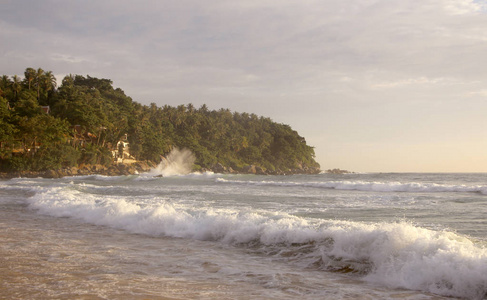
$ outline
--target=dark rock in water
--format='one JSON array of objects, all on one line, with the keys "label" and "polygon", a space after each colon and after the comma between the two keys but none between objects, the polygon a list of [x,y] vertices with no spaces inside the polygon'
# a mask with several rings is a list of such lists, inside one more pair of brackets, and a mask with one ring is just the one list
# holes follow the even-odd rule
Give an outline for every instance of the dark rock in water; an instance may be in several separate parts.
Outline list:
[{"label": "dark rock in water", "polygon": [[162,173],[161,175],[152,176],[158,178],[162,178],[163,177]]},{"label": "dark rock in water", "polygon": [[352,172],[347,170],[335,169],[329,169],[325,171],[326,173],[333,174],[350,174],[354,172]]}]

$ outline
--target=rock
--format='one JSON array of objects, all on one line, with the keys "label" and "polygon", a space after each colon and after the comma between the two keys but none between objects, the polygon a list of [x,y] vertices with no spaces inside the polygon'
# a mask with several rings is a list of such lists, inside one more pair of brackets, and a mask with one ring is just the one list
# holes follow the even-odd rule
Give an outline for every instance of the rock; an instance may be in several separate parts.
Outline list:
[{"label": "rock", "polygon": [[346,170],[336,169],[329,169],[325,171],[327,172],[325,173],[336,174],[347,174],[354,173]]},{"label": "rock", "polygon": [[127,173],[129,173],[131,175],[137,174],[137,171],[135,167],[136,166],[130,165],[129,166],[128,165],[126,169]]},{"label": "rock", "polygon": [[267,175],[266,171],[261,167],[257,166],[256,168],[255,166],[256,174],[261,175]]},{"label": "rock", "polygon": [[151,167],[146,163],[148,162],[137,162],[133,164],[133,165],[139,173],[140,172],[147,172],[151,170]]},{"label": "rock", "polygon": [[87,168],[86,166],[83,166],[79,168],[78,171],[78,175],[89,175],[90,173],[90,172]]},{"label": "rock", "polygon": [[310,169],[309,174],[319,174],[321,173],[321,169],[318,167],[313,167],[311,168]]},{"label": "rock", "polygon": [[244,167],[243,166],[242,170],[244,173],[251,174],[256,174],[257,171],[255,166],[253,165],[249,165]]},{"label": "rock", "polygon": [[61,177],[59,173],[53,170],[49,170],[45,172],[43,173],[45,174],[42,174],[43,177],[48,178],[59,178]]},{"label": "rock", "polygon": [[76,167],[72,167],[70,168],[69,169],[68,174],[71,176],[73,176],[77,174],[78,172],[78,168]]},{"label": "rock", "polygon": [[227,168],[222,165],[221,163],[217,163],[212,169],[213,169],[213,172],[220,173],[226,173],[227,169]]},{"label": "rock", "polygon": [[106,171],[106,175],[109,176],[115,176],[119,175],[120,172],[116,166],[113,166],[109,167]]},{"label": "rock", "polygon": [[[27,178],[43,177],[50,178],[58,178],[66,176],[88,175],[95,174],[100,174],[108,176],[115,176],[137,174],[140,172],[148,172],[157,165],[149,161],[136,161],[130,164],[122,163],[114,164],[110,166],[98,165],[87,165],[83,164],[78,167],[68,167],[57,170],[53,170],[40,172],[28,171],[5,173],[0,173],[0,178],[26,177]],[[218,163],[210,169],[204,168],[199,169],[200,172],[205,172],[212,171],[216,173],[229,173],[233,174],[237,173],[246,174],[271,175],[311,174],[321,173],[319,167],[310,167],[304,164],[300,164],[294,169],[288,169],[284,170],[278,169],[272,171],[256,165],[249,165],[235,170],[231,167],[225,166],[222,163]],[[345,170],[335,169],[333,170],[328,170],[328,172],[336,174],[352,173]]]},{"label": "rock", "polygon": [[67,176],[68,176],[67,170],[68,171],[65,167],[65,169],[61,169],[57,170],[57,172],[60,178]]},{"label": "rock", "polygon": [[106,167],[102,165],[96,164],[97,165],[93,165],[91,169],[93,173],[98,174],[99,174],[103,173],[106,169]]}]

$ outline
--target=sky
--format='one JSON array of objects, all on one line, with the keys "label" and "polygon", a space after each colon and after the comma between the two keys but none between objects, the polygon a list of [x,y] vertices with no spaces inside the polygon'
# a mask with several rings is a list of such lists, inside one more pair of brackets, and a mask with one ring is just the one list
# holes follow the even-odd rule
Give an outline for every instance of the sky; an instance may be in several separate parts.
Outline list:
[{"label": "sky", "polygon": [[487,172],[487,1],[457,0],[197,0],[140,0],[136,1],[116,0],[0,0],[0,75],[22,75],[27,67],[40,68],[55,73],[59,84],[66,74],[76,74],[109,79],[135,101],[143,104],[176,105],[192,103],[196,107],[206,104],[211,109],[227,108],[232,111],[254,113],[291,126],[313,147],[322,169],[339,168],[357,172]]}]

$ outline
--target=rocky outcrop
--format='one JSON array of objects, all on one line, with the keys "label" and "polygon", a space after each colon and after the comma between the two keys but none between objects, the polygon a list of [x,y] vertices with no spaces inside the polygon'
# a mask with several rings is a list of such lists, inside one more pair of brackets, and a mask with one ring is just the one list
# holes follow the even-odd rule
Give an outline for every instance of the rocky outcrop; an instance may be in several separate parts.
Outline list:
[{"label": "rocky outcrop", "polygon": [[226,167],[219,163],[210,169],[204,169],[201,171],[211,171],[216,173],[229,174],[234,173],[243,174],[266,175],[282,175],[305,174],[318,174],[322,171],[318,168],[315,168],[299,166],[299,168],[293,169],[281,170],[279,169],[274,171],[265,169],[259,166],[253,165],[248,165],[241,168],[237,170],[234,170],[230,167]]},{"label": "rocky outcrop", "polygon": [[69,176],[92,175],[96,174],[110,176],[131,175],[149,171],[155,166],[152,162],[139,161],[131,164],[125,164],[121,163],[112,165],[107,167],[102,165],[81,165],[78,167],[70,167],[57,170],[37,171],[25,171],[9,173],[0,173],[0,178],[14,178],[18,177],[33,178],[41,177],[46,178],[59,178]]},{"label": "rocky outcrop", "polygon": [[218,163],[212,168],[213,172],[218,173],[227,173],[228,171],[228,169],[220,163]]},{"label": "rocky outcrop", "polygon": [[[77,167],[70,167],[57,170],[37,171],[27,171],[8,173],[0,173],[0,179],[5,177],[5,179],[18,177],[33,178],[41,177],[46,178],[59,178],[69,176],[94,175],[96,174],[108,176],[116,176],[137,174],[149,171],[156,166],[154,163],[147,161],[137,161],[137,162],[129,164],[120,163],[109,166],[97,165],[81,165]],[[282,175],[305,174],[316,174],[320,173],[320,168],[314,167],[298,166],[300,168],[283,170],[267,170],[259,166],[253,165],[248,165],[236,170],[230,167],[227,167],[220,163],[218,163],[210,169],[202,169],[201,172],[210,171],[225,174],[243,174],[266,175]]]},{"label": "rocky outcrop", "polygon": [[351,174],[355,173],[347,170],[338,169],[336,168],[334,169],[329,169],[325,171],[326,173],[333,174]]}]

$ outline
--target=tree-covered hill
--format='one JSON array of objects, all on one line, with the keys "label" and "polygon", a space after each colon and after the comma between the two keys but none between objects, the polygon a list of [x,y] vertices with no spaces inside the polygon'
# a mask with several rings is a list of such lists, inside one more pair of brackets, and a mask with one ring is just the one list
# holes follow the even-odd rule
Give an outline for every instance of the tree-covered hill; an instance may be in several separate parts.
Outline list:
[{"label": "tree-covered hill", "polygon": [[196,109],[192,104],[158,107],[153,103],[148,106],[135,102],[119,88],[113,88],[111,80],[78,75],[66,76],[59,87],[52,72],[40,69],[27,68],[22,79],[18,76],[1,76],[0,81],[0,171],[7,172],[26,170],[36,171],[91,164],[109,165],[114,163],[113,153],[117,153],[122,142],[128,143],[130,154],[134,159],[158,162],[175,147],[190,149],[196,156],[195,169],[210,169],[219,164],[239,171],[249,165],[254,165],[269,173],[306,172],[312,173],[320,169],[314,158],[314,151],[299,134],[287,125],[276,123],[270,119],[253,114],[232,112],[227,109],[209,110],[205,104]]}]

